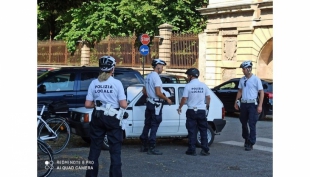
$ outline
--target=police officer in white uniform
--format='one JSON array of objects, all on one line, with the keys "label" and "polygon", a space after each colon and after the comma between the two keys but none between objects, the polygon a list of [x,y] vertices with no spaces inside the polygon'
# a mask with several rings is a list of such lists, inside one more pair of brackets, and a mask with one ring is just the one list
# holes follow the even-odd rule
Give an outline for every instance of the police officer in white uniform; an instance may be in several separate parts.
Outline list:
[{"label": "police officer in white uniform", "polygon": [[[264,92],[261,81],[258,77],[251,73],[252,69],[252,61],[244,61],[240,66],[245,76],[240,79],[238,87],[239,88],[234,105],[235,109],[239,110],[239,107],[237,103],[241,97],[240,114],[239,118],[242,125],[242,136],[245,140],[244,146],[246,151],[251,151],[253,148],[253,146],[256,142],[256,124],[258,120],[258,116],[262,109],[262,105],[264,97]],[[259,91],[259,102],[257,99]]]},{"label": "police officer in white uniform", "polygon": [[196,146],[195,148],[197,133],[199,129],[201,138],[201,150],[200,155],[206,156],[210,154],[209,151],[207,133],[208,126],[207,117],[206,118],[209,108],[210,104],[210,100],[211,100],[209,91],[207,85],[202,82],[198,81],[199,74],[199,70],[195,68],[189,68],[186,72],[188,78],[190,82],[185,86],[182,98],[178,110],[179,115],[182,111],[182,107],[185,103],[187,101],[188,108],[186,112],[186,127],[188,131],[188,148],[186,152],[187,155],[191,155],[196,156]]},{"label": "police officer in white uniform", "polygon": [[[163,101],[167,101],[170,106],[172,104],[171,100],[162,93],[162,81],[160,78],[159,74],[162,74],[163,68],[166,64],[164,60],[158,59],[154,59],[152,62],[152,66],[155,71],[150,72],[145,79],[145,85],[142,90],[144,94],[148,96],[147,100],[145,114],[145,118],[144,127],[142,133],[140,137],[142,144],[140,151],[145,152],[150,155],[162,155],[162,152],[155,149],[156,143],[156,134],[159,126],[162,121],[162,113]],[[148,136],[150,130],[150,136]]]},{"label": "police officer in white uniform", "polygon": [[115,59],[110,56],[102,56],[99,60],[100,73],[97,79],[93,80],[89,86],[88,91],[86,98],[85,105],[86,108],[94,108],[90,125],[90,136],[91,142],[89,155],[88,160],[92,163],[88,164],[90,169],[86,171],[86,177],[98,177],[98,168],[99,164],[98,161],[103,143],[105,135],[107,134],[111,163],[110,161],[109,176],[112,177],[122,177],[121,165],[122,167],[121,158],[121,148],[123,137],[121,124],[122,117],[121,112],[124,112],[127,106],[126,98],[123,87],[122,82],[112,77],[116,63]]}]

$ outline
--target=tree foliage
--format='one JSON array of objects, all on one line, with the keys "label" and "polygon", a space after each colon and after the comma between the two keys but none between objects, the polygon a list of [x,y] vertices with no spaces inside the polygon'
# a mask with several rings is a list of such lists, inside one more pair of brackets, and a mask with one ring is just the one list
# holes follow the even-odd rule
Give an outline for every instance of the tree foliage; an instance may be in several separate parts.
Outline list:
[{"label": "tree foliage", "polygon": [[118,34],[122,24],[119,20],[119,13],[117,7],[119,3],[112,0],[108,0],[103,3],[97,2],[85,2],[78,8],[73,8],[67,11],[69,12],[61,16],[56,21],[61,21],[62,27],[61,31],[56,37],[56,39],[61,39],[67,41],[68,51],[74,51],[76,46],[78,42],[85,42],[93,45],[95,41],[99,41],[105,37],[110,34]]},{"label": "tree foliage", "polygon": [[[86,42],[92,45],[109,35],[114,36],[124,36],[131,35],[134,33],[138,35],[145,33],[149,34],[152,36],[158,34],[158,26],[164,23],[167,23],[173,26],[173,30],[185,33],[193,33],[197,34],[205,29],[206,25],[206,17],[200,15],[196,9],[201,7],[202,1],[200,0],[127,0],[83,1],[77,1],[73,0],[61,6],[54,5],[43,10],[50,12],[55,12],[55,9],[59,8],[56,20],[55,21],[59,30],[56,35],[55,39],[63,40],[67,42],[68,50],[72,52],[75,51],[78,41]],[[40,16],[38,11],[38,21],[42,16],[42,10]],[[39,24],[38,29],[43,27],[45,25]],[[54,2],[52,0],[44,0],[50,3]],[[55,2],[63,2],[62,0],[56,0]]]},{"label": "tree foliage", "polygon": [[73,8],[77,8],[82,5],[83,0],[65,0],[67,1],[59,0],[38,0],[37,3],[38,10],[37,13],[37,20],[38,39],[41,40],[45,40],[50,38],[50,34],[52,39],[59,33],[61,24],[57,23],[56,20],[60,15],[67,13],[67,10]]}]

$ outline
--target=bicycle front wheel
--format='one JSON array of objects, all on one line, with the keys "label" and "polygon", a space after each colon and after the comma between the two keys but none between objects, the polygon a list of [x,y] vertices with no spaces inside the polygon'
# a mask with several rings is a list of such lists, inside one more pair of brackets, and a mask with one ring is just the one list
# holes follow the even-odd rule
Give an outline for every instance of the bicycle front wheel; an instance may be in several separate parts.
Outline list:
[{"label": "bicycle front wheel", "polygon": [[[53,171],[54,165],[53,156],[51,148],[45,143],[42,141],[38,139],[37,142],[38,147],[37,148],[37,176],[40,177],[45,177],[49,176],[52,171]],[[42,152],[42,150],[43,148],[45,152]]]},{"label": "bicycle front wheel", "polygon": [[[50,146],[53,152],[53,154],[57,154],[63,150],[67,145],[70,139],[70,128],[67,122],[62,118],[51,118],[46,120],[46,126],[44,123],[39,127],[38,132],[38,137]],[[49,128],[51,128],[54,132],[50,132]],[[44,152],[45,152],[44,149],[39,148]]]}]

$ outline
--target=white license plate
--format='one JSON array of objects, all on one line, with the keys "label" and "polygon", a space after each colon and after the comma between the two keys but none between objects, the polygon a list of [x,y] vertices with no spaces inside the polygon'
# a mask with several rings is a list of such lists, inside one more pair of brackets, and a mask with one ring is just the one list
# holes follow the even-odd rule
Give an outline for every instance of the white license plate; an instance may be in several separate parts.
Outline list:
[{"label": "white license plate", "polygon": [[76,134],[76,132],[75,128],[71,128],[71,132],[75,134]]}]

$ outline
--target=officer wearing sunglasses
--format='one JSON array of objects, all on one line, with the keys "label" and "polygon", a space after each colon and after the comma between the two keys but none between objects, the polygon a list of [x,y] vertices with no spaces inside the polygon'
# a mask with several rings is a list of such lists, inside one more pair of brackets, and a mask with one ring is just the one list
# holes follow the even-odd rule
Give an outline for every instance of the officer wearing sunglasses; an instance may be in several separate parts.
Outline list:
[{"label": "officer wearing sunglasses", "polygon": [[[251,151],[253,148],[253,146],[256,142],[256,124],[258,120],[258,116],[262,111],[262,105],[264,97],[264,92],[262,84],[260,79],[252,73],[252,61],[244,61],[240,66],[242,69],[244,76],[240,79],[238,87],[239,89],[236,98],[234,106],[236,110],[239,110],[238,102],[241,97],[240,103],[241,101],[240,108],[240,116],[239,118],[242,125],[242,136],[245,140],[244,146],[246,151]],[[259,100],[257,100],[258,94],[259,92]]]}]

